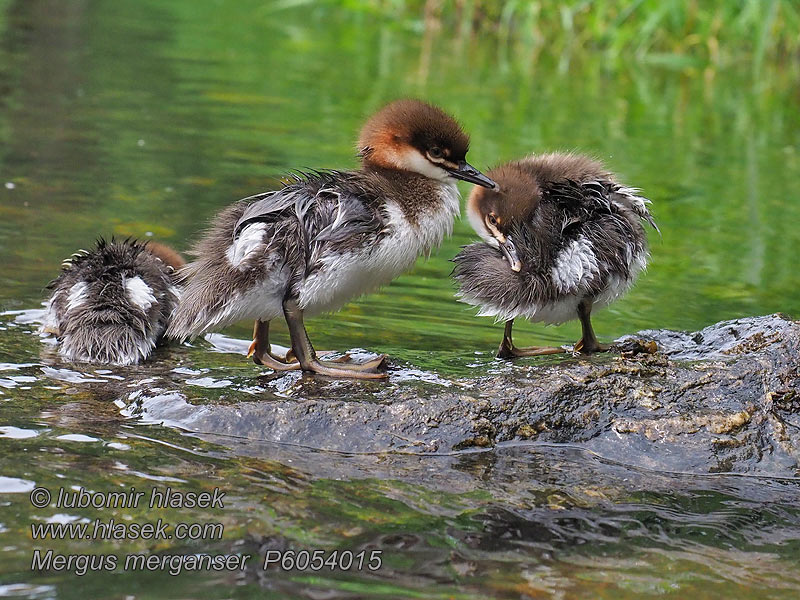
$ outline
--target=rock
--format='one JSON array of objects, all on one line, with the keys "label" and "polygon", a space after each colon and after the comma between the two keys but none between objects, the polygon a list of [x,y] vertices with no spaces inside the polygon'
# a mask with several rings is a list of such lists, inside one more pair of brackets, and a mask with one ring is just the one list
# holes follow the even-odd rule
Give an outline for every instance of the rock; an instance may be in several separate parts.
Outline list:
[{"label": "rock", "polygon": [[[800,374],[800,324],[780,314],[722,322],[697,332],[645,331],[616,341],[623,353],[542,361],[528,359],[510,365],[498,360],[481,377],[446,380],[437,375],[408,380],[409,369],[391,367],[389,384],[327,380],[293,373],[266,380],[263,393],[249,395],[246,401],[195,404],[182,385],[176,390],[153,388],[137,393],[125,413],[213,436],[256,442],[280,443],[348,453],[394,452],[439,455],[511,443],[568,445],[596,454],[607,460],[657,471],[702,473],[731,472],[778,476],[800,475]],[[652,355],[652,341],[659,349]]]}]

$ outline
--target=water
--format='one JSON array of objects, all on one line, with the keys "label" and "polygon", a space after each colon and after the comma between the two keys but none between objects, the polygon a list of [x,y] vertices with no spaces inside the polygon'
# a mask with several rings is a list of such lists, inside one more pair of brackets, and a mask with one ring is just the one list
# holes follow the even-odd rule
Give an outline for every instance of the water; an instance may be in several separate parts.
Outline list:
[{"label": "water", "polygon": [[[248,403],[295,396],[336,398],[337,384],[302,384],[293,374],[271,378],[237,354],[250,329],[243,324],[210,341],[159,350],[151,363],[127,370],[63,364],[33,332],[29,311],[37,308],[62,259],[100,235],[155,237],[185,251],[217,209],[236,199],[276,185],[278,175],[293,167],[347,167],[355,164],[354,138],[362,118],[386,101],[402,95],[425,97],[458,115],[473,138],[470,162],[481,168],[534,151],[572,149],[593,153],[650,196],[664,238],[651,235],[653,262],[632,293],[594,319],[603,340],[646,328],[696,329],[722,319],[780,311],[797,315],[800,171],[797,82],[781,68],[765,68],[756,80],[748,63],[717,71],[638,64],[609,65],[578,48],[567,58],[506,45],[489,35],[473,39],[421,31],[380,14],[289,3],[156,1],[71,2],[2,0],[0,15],[0,310],[0,357],[0,596],[39,598],[162,597],[236,597],[605,598],[676,597],[794,598],[800,593],[798,484],[791,480],[642,472],[569,447],[511,445],[487,452],[428,457],[387,454],[351,456],[282,444],[193,432],[139,420],[129,406],[137,391],[179,387],[192,405]],[[475,237],[465,221],[438,253],[376,294],[350,304],[335,316],[309,320],[309,331],[317,347],[388,352],[399,366],[388,385],[424,396],[471,374],[499,368],[491,359],[502,330],[453,300],[449,258]],[[302,573],[250,567],[237,572],[207,570],[171,577],[168,572],[30,573],[34,548],[77,554],[264,553],[280,549],[382,550],[382,570]],[[35,509],[27,498],[33,486],[101,491],[172,486],[183,492],[226,491],[225,509]],[[31,541],[31,523],[97,520],[223,522],[221,540]],[[579,337],[575,323],[550,329],[519,323],[519,343],[570,343]],[[381,401],[381,384],[364,384],[350,401]],[[288,344],[286,328],[275,323],[275,341]]]}]

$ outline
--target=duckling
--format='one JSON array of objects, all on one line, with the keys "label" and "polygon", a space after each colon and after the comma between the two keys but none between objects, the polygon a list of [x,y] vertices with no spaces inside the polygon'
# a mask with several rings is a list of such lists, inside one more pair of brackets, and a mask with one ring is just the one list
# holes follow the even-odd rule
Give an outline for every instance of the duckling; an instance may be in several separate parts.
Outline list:
[{"label": "duckling", "polygon": [[[361,167],[352,171],[325,170],[298,174],[281,189],[250,196],[222,211],[193,251],[197,258],[179,272],[184,288],[181,301],[167,330],[168,337],[184,340],[244,319],[256,320],[251,351],[255,362],[279,371],[299,369],[327,376],[369,379],[385,378],[385,355],[366,363],[320,361],[306,333],[304,317],[337,310],[346,302],[391,281],[412,266],[420,254],[429,254],[452,230],[454,219],[461,211],[456,179],[491,188],[495,183],[465,161],[470,139],[458,123],[441,109],[419,100],[405,99],[390,103],[367,120],[357,141]],[[295,363],[272,354],[268,336],[270,321],[282,315],[288,324]]]},{"label": "duckling", "polygon": [[456,257],[453,275],[459,286],[458,296],[461,301],[480,308],[479,316],[492,316],[505,322],[505,331],[497,356],[503,358],[560,353],[562,348],[539,347],[517,348],[511,340],[514,318],[525,317],[532,321],[556,325],[579,317],[582,327],[582,337],[573,350],[586,354],[609,349],[598,341],[591,324],[592,311],[605,307],[628,291],[647,264],[649,256],[647,240],[642,221],[659,230],[647,207],[650,203],[637,189],[624,186],[600,162],[581,155],[554,153],[528,157],[499,166],[487,174],[499,184],[499,190],[474,189],[468,200],[467,208],[470,224],[484,241],[466,246]]},{"label": "duckling", "polygon": [[68,360],[123,365],[137,364],[148,357],[163,333],[170,315],[178,302],[179,292],[173,280],[174,271],[185,263],[182,257],[170,247],[153,242],[141,242],[129,239],[109,242],[101,238],[91,251],[81,250],[63,262],[61,274],[47,286],[52,292],[47,302],[41,333],[54,335],[59,341],[59,353]]}]

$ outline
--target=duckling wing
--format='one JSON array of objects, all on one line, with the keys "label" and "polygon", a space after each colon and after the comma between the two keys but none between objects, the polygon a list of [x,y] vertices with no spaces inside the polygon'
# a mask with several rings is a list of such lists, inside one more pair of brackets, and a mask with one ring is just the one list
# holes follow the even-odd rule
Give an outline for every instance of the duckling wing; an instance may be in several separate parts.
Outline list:
[{"label": "duckling wing", "polygon": [[[581,182],[566,181],[553,185],[549,192],[549,199],[541,212],[553,214],[549,222],[554,225],[549,228],[555,235],[548,245],[553,251],[548,259],[541,263],[550,269],[554,289],[561,295],[598,296],[610,286],[624,291],[647,262],[647,240],[642,224],[643,219],[657,228],[647,209],[648,199],[638,195],[638,190],[623,187],[611,179],[600,178]],[[561,227],[554,227],[559,218]]]},{"label": "duckling wing", "polygon": [[554,204],[564,216],[565,225],[564,230],[569,223],[579,224],[589,220],[598,214],[609,214],[612,210],[608,182],[593,181],[579,182],[571,180],[563,180],[555,182],[550,182],[544,190],[544,201],[548,204]]},{"label": "duckling wing", "polygon": [[568,180],[551,183],[545,192],[549,200],[556,203],[565,215],[562,233],[566,233],[566,229],[579,225],[595,218],[599,215],[623,212],[631,212],[649,224],[660,234],[659,229],[648,209],[651,201],[642,195],[638,188],[626,187],[606,178],[579,182]]},{"label": "duckling wing", "polygon": [[660,230],[649,211],[648,206],[653,202],[640,194],[642,191],[637,188],[627,187],[619,185],[615,185],[611,193],[612,202],[625,207],[632,211],[640,218],[645,221],[660,234]]},{"label": "duckling wing", "polygon": [[309,228],[318,232],[313,236],[312,243],[319,243],[326,242],[337,245],[345,243],[349,241],[357,243],[359,237],[365,235],[379,234],[385,227],[384,220],[379,210],[365,204],[358,199],[348,195],[333,191],[328,191],[333,201],[320,206],[320,210],[315,212],[315,223]]},{"label": "duckling wing", "polygon": [[308,199],[293,186],[288,186],[282,190],[272,191],[248,197],[239,202],[248,203],[245,209],[237,221],[232,231],[232,237],[236,239],[243,229],[250,224],[257,222],[268,222],[276,220],[291,207],[295,207],[295,211],[300,218],[308,208]]},{"label": "duckling wing", "polygon": [[273,222],[283,218],[295,217],[301,224],[306,235],[307,255],[318,254],[323,243],[334,245],[358,245],[364,235],[378,235],[385,227],[384,218],[375,200],[365,193],[357,178],[352,173],[332,172],[317,172],[281,190],[245,198],[243,202],[250,202],[234,226],[233,237],[237,238],[244,228],[255,222]]},{"label": "duckling wing", "polygon": [[317,195],[318,202],[305,218],[304,228],[307,236],[306,241],[307,275],[322,267],[324,257],[332,253],[342,256],[356,252],[375,244],[386,229],[385,219],[378,206],[346,188],[327,187],[320,190]]}]

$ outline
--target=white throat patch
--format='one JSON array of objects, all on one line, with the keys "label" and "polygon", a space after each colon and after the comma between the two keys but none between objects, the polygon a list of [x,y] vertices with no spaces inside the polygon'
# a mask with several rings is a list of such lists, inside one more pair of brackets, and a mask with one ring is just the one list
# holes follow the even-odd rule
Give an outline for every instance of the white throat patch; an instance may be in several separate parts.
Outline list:
[{"label": "white throat patch", "polygon": [[474,230],[486,243],[495,248],[499,248],[499,242],[487,229],[484,224],[482,216],[479,211],[472,208],[471,203],[468,203],[467,210],[467,214],[470,224]]}]

